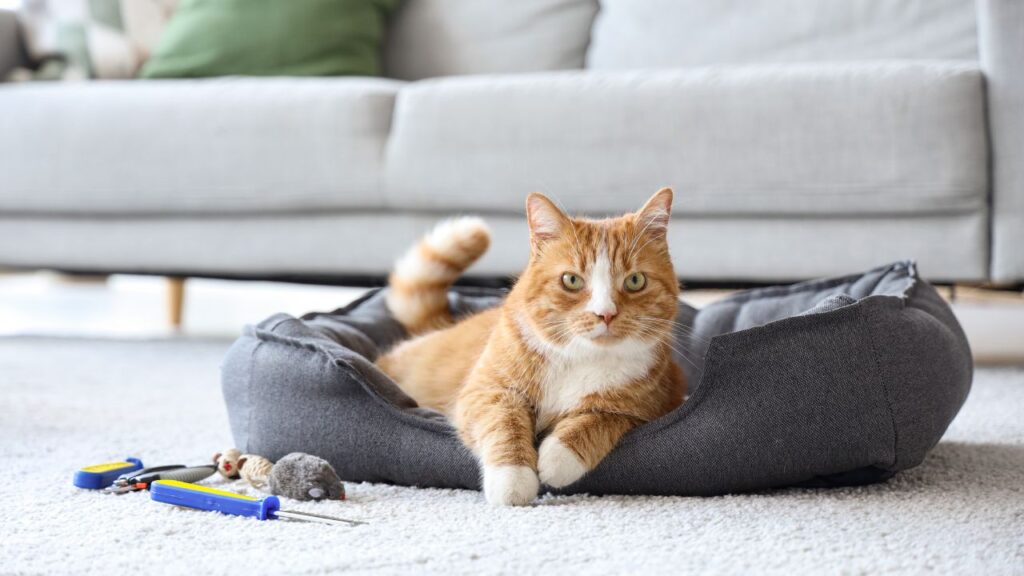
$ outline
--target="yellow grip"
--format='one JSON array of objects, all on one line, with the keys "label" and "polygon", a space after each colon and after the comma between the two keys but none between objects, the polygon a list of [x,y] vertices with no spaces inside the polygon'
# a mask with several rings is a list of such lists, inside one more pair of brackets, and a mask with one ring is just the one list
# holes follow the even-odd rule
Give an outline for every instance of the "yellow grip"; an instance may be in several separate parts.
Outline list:
[{"label": "yellow grip", "polygon": [[205,486],[176,480],[159,480],[153,483],[158,483],[183,489],[237,499],[252,501],[258,501],[258,498],[242,495],[237,493],[220,490]]},{"label": "yellow grip", "polygon": [[94,473],[104,473],[112,470],[135,466],[133,463],[124,461],[119,462],[114,462],[94,465],[83,467],[81,470],[85,472]]}]

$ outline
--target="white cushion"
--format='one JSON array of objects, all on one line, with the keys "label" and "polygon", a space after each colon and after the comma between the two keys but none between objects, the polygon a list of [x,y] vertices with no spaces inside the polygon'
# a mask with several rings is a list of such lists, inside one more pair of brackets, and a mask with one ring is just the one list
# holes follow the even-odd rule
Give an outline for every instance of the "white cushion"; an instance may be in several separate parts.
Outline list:
[{"label": "white cushion", "polygon": [[393,19],[385,52],[385,69],[388,76],[409,80],[449,75],[523,72],[582,68],[594,17],[598,9],[598,0],[406,0]]},{"label": "white cushion", "polygon": [[[334,277],[368,275],[383,278],[394,264],[394,259],[443,218],[444,214],[353,211],[265,215],[211,215],[143,218],[110,216],[65,218],[0,215],[0,261],[6,266],[91,271],[122,271],[254,276],[283,275]],[[673,217],[668,236],[677,273],[690,280],[790,281],[822,274],[837,275],[902,258],[915,258],[933,280],[981,281],[988,277],[988,214],[924,215],[912,218],[846,217],[731,218]],[[467,272],[471,276],[514,276],[523,270],[530,252],[525,214],[487,215],[493,238],[489,251]]]},{"label": "white cushion", "polygon": [[614,73],[554,73],[493,78],[467,77],[426,81],[407,86],[397,98],[395,127],[389,144],[387,191],[389,205],[406,209],[510,211],[522,212],[525,194],[533,190],[548,191],[572,211],[613,212],[634,209],[659,186],[674,186],[680,194],[676,209],[685,214],[878,214],[970,211],[985,206],[987,186],[987,143],[982,75],[974,66],[952,63],[892,63],[888,64],[800,65]]},{"label": "white cushion", "polygon": [[390,127],[394,98],[402,83],[393,80],[350,78],[314,79],[254,78],[228,78],[212,80],[135,81],[14,85],[0,87],[0,161],[4,182],[0,189],[0,211],[83,213],[164,213],[286,211],[381,206],[382,155]]},{"label": "white cushion", "polygon": [[881,59],[960,59],[977,60],[977,37],[974,0],[601,0],[602,8],[594,28],[593,40],[588,56],[588,67],[599,69],[631,69],[751,63]]}]

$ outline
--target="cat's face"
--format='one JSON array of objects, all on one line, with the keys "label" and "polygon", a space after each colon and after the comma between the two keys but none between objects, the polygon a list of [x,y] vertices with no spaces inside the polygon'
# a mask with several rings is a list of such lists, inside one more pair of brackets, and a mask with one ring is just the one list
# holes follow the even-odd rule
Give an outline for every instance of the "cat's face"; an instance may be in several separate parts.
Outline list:
[{"label": "cat's face", "polygon": [[651,343],[669,338],[677,310],[678,283],[669,255],[666,236],[672,201],[672,191],[665,188],[654,195],[638,212],[604,220],[572,219],[541,194],[532,194],[526,202],[531,234],[531,260],[515,289],[523,295],[520,307],[535,333],[547,344],[563,347],[572,345],[599,346],[629,341]]}]

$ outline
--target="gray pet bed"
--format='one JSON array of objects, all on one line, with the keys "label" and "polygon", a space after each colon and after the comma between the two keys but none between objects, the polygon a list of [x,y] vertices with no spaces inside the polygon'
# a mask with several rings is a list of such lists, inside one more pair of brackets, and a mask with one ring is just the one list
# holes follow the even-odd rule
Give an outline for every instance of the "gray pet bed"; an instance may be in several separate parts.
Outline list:
[{"label": "gray pet bed", "polygon": [[[969,346],[951,310],[909,262],[900,262],[858,275],[741,292],[698,311],[683,305],[678,319],[690,328],[676,334],[687,356],[679,359],[689,378],[691,396],[681,408],[628,434],[596,469],[563,492],[642,494],[709,495],[791,485],[816,486],[860,484],[879,481],[918,464],[938,441],[964,401],[973,376]],[[331,461],[342,479],[429,487],[480,488],[478,465],[441,415],[418,407],[372,364],[374,358],[404,336],[402,328],[386,314],[382,291],[373,291],[344,309],[294,318],[280,313],[251,328],[232,346],[223,367],[223,388],[235,441],[242,450],[276,459],[292,451],[309,452]],[[460,289],[451,293],[451,309],[462,314],[498,304],[501,290]]]}]

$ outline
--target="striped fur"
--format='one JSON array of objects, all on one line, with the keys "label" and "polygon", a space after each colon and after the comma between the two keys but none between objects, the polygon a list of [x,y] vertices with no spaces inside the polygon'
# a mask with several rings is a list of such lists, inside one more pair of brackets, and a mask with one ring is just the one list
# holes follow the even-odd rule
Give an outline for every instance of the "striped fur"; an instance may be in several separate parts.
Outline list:
[{"label": "striped fur", "polygon": [[389,291],[386,301],[390,312],[412,335],[448,326],[452,323],[448,309],[447,292],[452,283],[474,262],[487,251],[490,241],[489,229],[481,219],[473,217],[464,217],[444,221],[438,225],[399,260],[389,278]]},{"label": "striped fur", "polygon": [[[682,372],[673,359],[672,328],[678,307],[678,283],[669,255],[666,235],[673,193],[665,188],[654,195],[638,212],[606,220],[571,219],[544,196],[533,193],[526,202],[531,235],[531,261],[502,305],[451,325],[444,288],[486,248],[485,231],[480,222],[459,220],[442,226],[399,262],[392,277],[391,309],[415,335],[378,359],[377,365],[420,404],[446,413],[458,430],[461,438],[481,462],[485,499],[499,505],[525,505],[536,497],[541,483],[557,488],[571,484],[596,466],[629,430],[679,407],[687,386]],[[643,289],[628,291],[624,279],[639,271],[647,279]],[[583,288],[568,289],[561,280],[566,272],[584,278]]]}]

